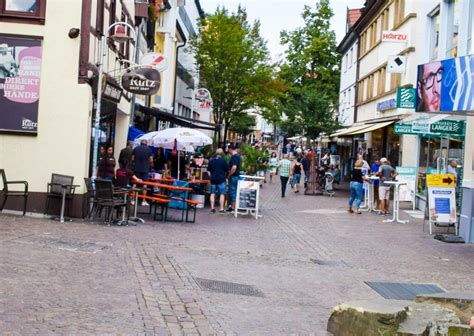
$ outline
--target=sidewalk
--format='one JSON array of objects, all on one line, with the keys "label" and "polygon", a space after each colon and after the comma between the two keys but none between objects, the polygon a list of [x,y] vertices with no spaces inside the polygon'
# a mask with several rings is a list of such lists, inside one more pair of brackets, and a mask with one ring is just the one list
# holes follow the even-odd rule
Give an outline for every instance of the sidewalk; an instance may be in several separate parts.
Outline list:
[{"label": "sidewalk", "polygon": [[447,290],[472,291],[474,245],[441,243],[422,230],[422,220],[410,217],[402,211],[402,217],[411,219],[409,224],[382,223],[383,217],[367,213],[359,215],[346,213],[347,194],[339,190],[335,196],[306,196],[289,192],[286,198],[279,198],[279,183],[263,185],[261,196],[263,218],[259,219],[209,213],[208,209],[198,210],[197,224],[149,222],[137,226],[111,227],[78,221],[64,224],[48,220],[0,214],[0,251],[2,266],[0,270],[0,328],[3,334],[20,335],[74,334],[243,335],[325,335],[326,323],[332,308],[337,304],[348,300],[380,297],[363,281],[381,281],[435,283]]}]

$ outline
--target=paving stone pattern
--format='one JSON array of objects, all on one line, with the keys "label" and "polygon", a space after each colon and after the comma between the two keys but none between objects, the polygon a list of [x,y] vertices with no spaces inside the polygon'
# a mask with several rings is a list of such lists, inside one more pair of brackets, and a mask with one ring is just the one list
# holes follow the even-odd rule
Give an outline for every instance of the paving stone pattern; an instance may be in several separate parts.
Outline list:
[{"label": "paving stone pattern", "polygon": [[[472,289],[474,245],[442,243],[431,238],[420,219],[410,218],[410,224],[383,223],[382,218],[372,214],[352,215],[345,212],[347,193],[339,190],[335,197],[298,195],[289,191],[286,199],[279,198],[279,183],[264,184],[261,195],[262,219],[209,213],[208,208],[198,210],[197,223],[191,224],[152,222],[126,227],[107,226],[78,220],[70,223],[58,223],[47,219],[0,214],[0,330],[2,335],[302,335],[326,335],[326,324],[333,307],[345,301],[381,298],[364,282],[375,281],[434,283],[446,290],[466,291]],[[206,279],[218,284],[237,284],[258,290],[263,295],[255,296],[205,290],[196,283],[196,279]]]}]

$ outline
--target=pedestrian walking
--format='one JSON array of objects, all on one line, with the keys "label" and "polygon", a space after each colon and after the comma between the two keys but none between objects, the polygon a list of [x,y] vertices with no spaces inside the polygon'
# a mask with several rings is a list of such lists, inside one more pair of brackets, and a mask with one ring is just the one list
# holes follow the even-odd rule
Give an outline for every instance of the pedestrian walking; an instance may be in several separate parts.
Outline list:
[{"label": "pedestrian walking", "polygon": [[385,158],[381,158],[380,161],[381,165],[379,168],[378,175],[380,178],[379,190],[380,210],[380,215],[385,215],[389,213],[390,201],[390,195],[391,185],[386,183],[386,182],[394,180],[392,179],[398,175],[398,174],[394,168],[390,165],[389,161]]},{"label": "pedestrian walking", "polygon": [[310,172],[310,161],[308,157],[310,153],[306,153],[306,154],[302,160],[301,161],[302,166],[304,173],[304,188],[307,188],[307,184],[309,180]]},{"label": "pedestrian walking", "polygon": [[231,155],[230,164],[229,163],[230,169],[228,176],[229,184],[229,193],[230,203],[226,211],[229,212],[233,212],[235,208],[236,199],[237,195],[237,187],[240,174],[241,159],[240,155],[237,150],[235,144],[229,145],[229,151]]},{"label": "pedestrian walking", "polygon": [[275,152],[273,152],[269,160],[269,165],[270,179],[270,183],[272,183],[273,174],[274,175],[278,174],[277,173],[278,160],[277,155]]},{"label": "pedestrian walking", "polygon": [[280,177],[281,185],[281,197],[284,198],[285,196],[286,190],[286,186],[290,177],[291,167],[291,163],[288,159],[288,154],[285,154],[278,164],[278,169]]},{"label": "pedestrian walking", "polygon": [[210,195],[211,213],[215,213],[215,197],[217,192],[219,194],[220,208],[220,213],[225,213],[224,206],[226,190],[226,176],[229,169],[227,163],[223,158],[224,152],[221,148],[218,148],[216,152],[216,156],[210,160],[207,169],[210,175],[210,179],[211,185]]},{"label": "pedestrian walking", "polygon": [[[357,160],[354,165],[354,167],[350,175],[350,194],[348,212],[351,213],[361,214],[360,210],[360,206],[362,201],[363,193],[363,182],[365,178],[362,171],[363,163],[361,160]],[[352,208],[354,201],[356,201],[356,209],[354,212]]]},{"label": "pedestrian walking", "polygon": [[292,167],[292,171],[291,173],[293,180],[293,185],[294,191],[295,193],[299,193],[299,186],[301,178],[302,168],[301,159],[302,158],[298,157],[296,162],[295,163]]},{"label": "pedestrian walking", "polygon": [[122,168],[127,168],[132,160],[133,150],[133,141],[127,141],[127,143],[126,147],[121,150],[119,156],[119,167]]},{"label": "pedestrian walking", "polygon": [[113,181],[113,180],[115,176],[115,170],[116,162],[115,158],[113,154],[113,148],[114,147],[110,146],[107,148],[106,155],[102,156],[99,162],[98,169],[98,177],[104,179],[111,181]]}]

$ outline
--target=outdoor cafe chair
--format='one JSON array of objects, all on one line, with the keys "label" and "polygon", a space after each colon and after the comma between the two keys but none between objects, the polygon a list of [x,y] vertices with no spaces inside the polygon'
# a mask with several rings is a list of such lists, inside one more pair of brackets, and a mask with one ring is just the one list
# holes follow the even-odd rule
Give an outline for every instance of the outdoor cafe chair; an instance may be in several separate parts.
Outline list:
[{"label": "outdoor cafe chair", "polygon": [[[49,209],[50,201],[51,198],[56,199],[63,199],[67,206],[67,213],[69,216],[70,212],[71,202],[72,202],[77,185],[73,185],[74,176],[65,175],[53,173],[51,177],[51,181],[47,185],[47,189],[46,202],[44,214],[47,214]],[[65,193],[63,197],[63,188]]]},{"label": "outdoor cafe chair", "polygon": [[[110,225],[112,219],[113,211],[116,210],[121,210],[123,215],[123,220],[128,224],[129,216],[129,202],[125,198],[119,196],[124,196],[129,192],[125,190],[121,191],[115,190],[112,181],[103,179],[97,179],[94,181],[95,185],[96,198],[98,210],[105,208],[106,212],[105,219],[106,217],[106,222]],[[118,221],[119,225],[124,222]]]},{"label": "outdoor cafe chair", "polygon": [[87,210],[88,210],[86,218],[89,219],[93,216],[92,215],[97,208],[97,203],[96,192],[93,181],[91,178],[84,178],[85,183],[87,191]]},{"label": "outdoor cafe chair", "polygon": [[[25,215],[26,211],[28,195],[28,181],[8,181],[6,178],[5,170],[0,168],[0,175],[2,176],[3,188],[1,192],[3,195],[3,200],[0,209],[2,212],[8,198],[9,197],[24,197],[23,206],[23,216]],[[24,188],[21,190],[10,190],[8,185],[13,185],[16,184],[22,184]]]}]

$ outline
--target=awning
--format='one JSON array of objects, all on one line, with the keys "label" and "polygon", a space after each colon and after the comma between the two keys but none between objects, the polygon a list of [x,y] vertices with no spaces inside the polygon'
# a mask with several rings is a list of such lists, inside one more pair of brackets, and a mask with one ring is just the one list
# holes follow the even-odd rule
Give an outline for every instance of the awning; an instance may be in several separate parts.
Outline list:
[{"label": "awning", "polygon": [[368,127],[359,130],[357,131],[352,132],[346,135],[352,135],[361,134],[373,131],[378,129],[383,128],[390,125],[390,124],[394,123],[393,119],[392,121],[382,122],[379,123],[366,125]]},{"label": "awning", "polygon": [[334,137],[348,135],[348,134],[356,131],[367,127],[367,125],[359,125],[357,126],[353,126],[348,128],[342,129],[341,129],[330,135],[330,137]]},{"label": "awning", "polygon": [[143,113],[156,117],[160,120],[165,121],[184,127],[202,129],[216,131],[220,130],[220,125],[198,120],[176,115],[168,112],[163,111],[159,109],[155,108],[146,107],[139,104],[135,104],[137,110]]}]

